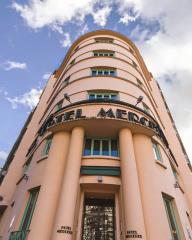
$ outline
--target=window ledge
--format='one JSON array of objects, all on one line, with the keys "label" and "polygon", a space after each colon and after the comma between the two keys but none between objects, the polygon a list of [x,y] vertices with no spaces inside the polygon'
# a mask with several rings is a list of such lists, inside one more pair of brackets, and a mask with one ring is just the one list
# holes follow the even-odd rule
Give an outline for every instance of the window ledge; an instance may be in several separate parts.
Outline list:
[{"label": "window ledge", "polygon": [[47,157],[48,159],[48,155],[45,155],[43,156],[39,159],[35,162],[38,163],[46,159]]},{"label": "window ledge", "polygon": [[114,160],[118,160],[119,162],[120,158],[118,157],[110,156],[96,155],[90,155],[86,156],[82,156],[82,159],[91,159],[89,158],[94,159],[92,158],[97,159],[105,159]]},{"label": "window ledge", "polygon": [[156,163],[165,169],[167,169],[167,167],[163,164],[165,163],[158,161],[160,160],[155,160],[155,164]]}]

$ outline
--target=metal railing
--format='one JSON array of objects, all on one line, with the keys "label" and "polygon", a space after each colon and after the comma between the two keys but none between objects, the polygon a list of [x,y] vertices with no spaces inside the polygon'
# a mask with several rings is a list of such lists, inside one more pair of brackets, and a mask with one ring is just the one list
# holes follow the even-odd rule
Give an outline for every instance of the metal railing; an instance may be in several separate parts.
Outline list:
[{"label": "metal railing", "polygon": [[20,230],[22,231],[17,231],[11,232],[9,239],[10,240],[26,240],[29,233],[29,230]]}]

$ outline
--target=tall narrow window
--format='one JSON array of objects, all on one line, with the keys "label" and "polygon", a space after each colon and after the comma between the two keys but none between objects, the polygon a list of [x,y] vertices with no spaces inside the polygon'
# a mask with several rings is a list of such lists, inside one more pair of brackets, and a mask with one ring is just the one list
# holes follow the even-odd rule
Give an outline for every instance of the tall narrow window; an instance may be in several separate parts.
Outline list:
[{"label": "tall narrow window", "polygon": [[150,113],[150,109],[144,102],[143,104],[143,108],[146,113]]},{"label": "tall narrow window", "polygon": [[171,232],[171,233],[173,240],[181,240],[179,231],[177,223],[175,214],[173,206],[173,199],[167,196],[163,195],[163,198],[165,207],[168,220]]},{"label": "tall narrow window", "polygon": [[52,141],[52,137],[48,138],[47,137],[45,144],[42,154],[42,156],[48,155],[51,145]]},{"label": "tall narrow window", "polygon": [[62,108],[63,100],[59,102],[56,104],[56,111],[58,111]]},{"label": "tall narrow window", "polygon": [[93,153],[93,155],[100,155],[100,140],[94,140]]},{"label": "tall narrow window", "polygon": [[33,157],[32,155],[25,163],[23,166],[23,174],[26,174],[27,170],[28,171],[30,164],[32,160],[32,156]]},{"label": "tall narrow window", "polygon": [[162,162],[162,159],[160,151],[159,146],[156,142],[153,142],[152,145],[155,159]]},{"label": "tall narrow window", "polygon": [[[29,230],[30,225],[32,217],[35,207],[37,199],[39,192],[39,188],[35,188],[30,191],[30,194],[28,202],[22,219],[20,227],[20,231],[24,231]],[[22,238],[22,240],[26,239],[24,238]],[[18,239],[20,239],[19,237]]]},{"label": "tall narrow window", "polygon": [[109,156],[109,141],[107,140],[102,140],[102,155],[107,156]]},{"label": "tall narrow window", "polygon": [[84,156],[91,155],[91,146],[92,142],[91,139],[86,139],[85,141],[84,152]]}]

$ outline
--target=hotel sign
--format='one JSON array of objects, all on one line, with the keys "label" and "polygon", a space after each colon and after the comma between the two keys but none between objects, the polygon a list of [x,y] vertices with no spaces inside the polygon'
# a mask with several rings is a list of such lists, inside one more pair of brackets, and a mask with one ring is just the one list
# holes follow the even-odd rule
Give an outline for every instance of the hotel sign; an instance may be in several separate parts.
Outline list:
[{"label": "hotel sign", "polygon": [[118,108],[114,110],[111,108],[108,109],[100,108],[96,116],[88,117],[84,115],[82,109],[78,109],[65,112],[62,113],[58,115],[52,115],[44,122],[42,126],[39,130],[39,135],[43,135],[46,131],[49,128],[58,124],[73,120],[88,119],[94,117],[97,119],[117,119],[126,121],[130,123],[133,123],[142,125],[151,129],[156,132],[156,133],[162,140],[167,147],[168,147],[168,143],[166,139],[162,130],[157,122],[153,121],[146,117],[141,117],[135,113],[131,111],[126,111],[128,110]]}]

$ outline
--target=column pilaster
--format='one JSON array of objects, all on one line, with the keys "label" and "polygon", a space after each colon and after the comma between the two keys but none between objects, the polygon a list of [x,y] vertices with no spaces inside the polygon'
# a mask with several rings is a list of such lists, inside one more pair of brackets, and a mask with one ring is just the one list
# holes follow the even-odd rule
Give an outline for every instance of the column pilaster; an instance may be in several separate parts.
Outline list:
[{"label": "column pilaster", "polygon": [[120,149],[121,170],[122,184],[124,207],[124,215],[125,221],[124,238],[125,240],[127,235],[130,240],[135,238],[130,236],[135,235],[142,235],[142,239],[146,239],[144,220],[140,191],[137,169],[134,150],[131,130],[127,128],[122,128],[119,133]]},{"label": "column pilaster", "polygon": [[63,184],[62,186],[60,200],[57,211],[54,230],[52,239],[57,240],[72,240],[75,234],[75,229],[73,229],[74,220],[77,195],[79,185],[79,181],[81,161],[83,148],[84,136],[84,129],[80,127],[75,127],[72,131],[70,144],[66,168],[63,180]]},{"label": "column pilaster", "polygon": [[39,239],[44,240],[51,240],[51,234],[53,226],[55,214],[62,182],[67,155],[70,138],[70,133],[62,131],[54,134],[51,147],[50,149],[48,158],[46,160],[46,165],[42,184],[40,190],[32,220],[30,228],[30,233],[27,240],[35,240]]}]

